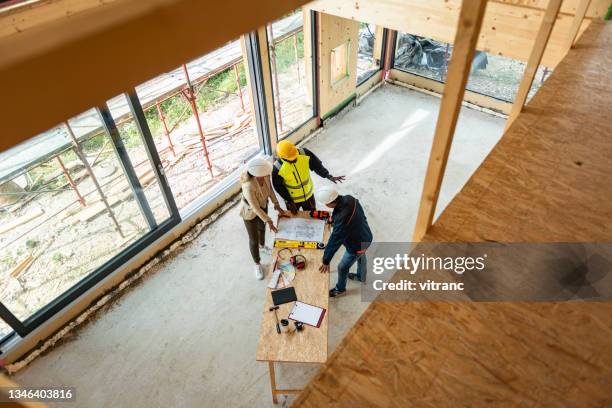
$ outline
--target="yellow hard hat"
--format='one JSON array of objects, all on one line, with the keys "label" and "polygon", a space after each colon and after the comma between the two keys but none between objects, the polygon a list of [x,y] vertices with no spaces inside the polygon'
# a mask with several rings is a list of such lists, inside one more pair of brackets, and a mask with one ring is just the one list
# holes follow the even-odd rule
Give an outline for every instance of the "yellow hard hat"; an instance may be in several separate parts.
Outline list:
[{"label": "yellow hard hat", "polygon": [[296,159],[298,155],[298,150],[294,144],[287,140],[283,140],[278,143],[276,148],[278,156],[283,159],[292,161]]}]

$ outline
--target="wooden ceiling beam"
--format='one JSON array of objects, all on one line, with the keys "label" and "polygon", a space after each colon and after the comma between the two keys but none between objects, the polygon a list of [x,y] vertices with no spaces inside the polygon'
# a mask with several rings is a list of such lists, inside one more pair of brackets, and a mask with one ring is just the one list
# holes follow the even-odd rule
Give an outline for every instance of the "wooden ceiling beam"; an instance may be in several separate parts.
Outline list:
[{"label": "wooden ceiling beam", "polygon": [[212,2],[197,0],[116,0],[108,5],[81,12],[68,19],[58,19],[35,26],[18,34],[0,37],[0,87],[4,96],[0,101],[3,129],[0,145],[2,151],[94,106],[102,104],[109,98],[204,54],[305,4],[307,0],[236,0],[229,2]]}]

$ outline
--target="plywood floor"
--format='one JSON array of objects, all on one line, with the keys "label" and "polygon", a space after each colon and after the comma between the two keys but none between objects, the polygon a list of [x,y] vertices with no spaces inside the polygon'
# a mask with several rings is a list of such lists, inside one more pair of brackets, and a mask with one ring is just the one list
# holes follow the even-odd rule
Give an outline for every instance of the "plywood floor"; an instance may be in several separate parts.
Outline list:
[{"label": "plywood floor", "polygon": [[[497,406],[612,406],[612,303],[427,303],[375,303],[371,305],[294,404],[305,407],[338,406],[479,406],[490,404]],[[429,241],[582,242],[612,242],[612,69],[612,24],[591,24],[575,50],[571,51],[458,195],[444,211],[425,239]]]}]

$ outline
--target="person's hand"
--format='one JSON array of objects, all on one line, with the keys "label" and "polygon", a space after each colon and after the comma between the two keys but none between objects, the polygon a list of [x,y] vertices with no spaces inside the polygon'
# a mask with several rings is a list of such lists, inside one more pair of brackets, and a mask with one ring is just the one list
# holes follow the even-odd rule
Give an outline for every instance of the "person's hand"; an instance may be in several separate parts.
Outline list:
[{"label": "person's hand", "polygon": [[331,176],[332,175],[328,176],[328,178],[329,180],[336,184],[339,182],[341,183],[345,180],[345,176]]},{"label": "person's hand", "polygon": [[293,202],[292,201],[288,201],[287,203],[287,207],[290,212],[294,215],[296,215],[298,211],[297,205]]},{"label": "person's hand", "polygon": [[274,206],[279,215],[279,217],[284,218],[290,218],[290,213],[284,210],[278,204]]},{"label": "person's hand", "polygon": [[278,230],[274,224],[272,220],[268,220],[270,221],[267,221],[267,223],[269,227],[272,232],[276,233]]},{"label": "person's hand", "polygon": [[319,268],[320,273],[329,273],[330,269],[330,266],[325,264],[322,264]]}]

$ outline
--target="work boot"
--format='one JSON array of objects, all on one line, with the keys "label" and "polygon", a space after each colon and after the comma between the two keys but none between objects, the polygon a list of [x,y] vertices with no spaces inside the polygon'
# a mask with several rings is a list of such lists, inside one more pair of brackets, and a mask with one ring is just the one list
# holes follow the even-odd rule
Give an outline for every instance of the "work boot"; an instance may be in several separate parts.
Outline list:
[{"label": "work boot", "polygon": [[365,280],[361,280],[359,276],[355,273],[348,273],[348,279],[358,282],[365,283]]},{"label": "work boot", "polygon": [[329,291],[329,297],[332,298],[344,296],[346,294],[346,290],[342,291],[340,291],[336,288],[335,287]]},{"label": "work boot", "polygon": [[262,280],[264,276],[263,271],[261,265],[257,264],[255,266],[255,275],[256,279],[261,280]]}]

